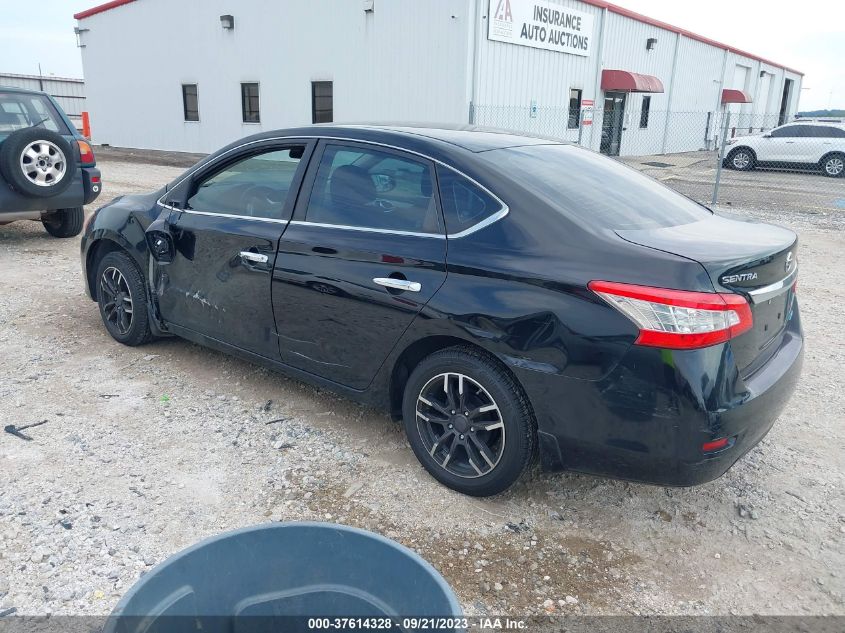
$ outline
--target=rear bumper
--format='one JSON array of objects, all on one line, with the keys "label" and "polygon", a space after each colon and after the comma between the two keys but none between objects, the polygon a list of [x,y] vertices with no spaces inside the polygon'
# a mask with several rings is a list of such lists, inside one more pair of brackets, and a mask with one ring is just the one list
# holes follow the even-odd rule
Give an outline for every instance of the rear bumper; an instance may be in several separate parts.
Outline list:
[{"label": "rear bumper", "polygon": [[[557,382],[553,390],[546,384],[541,398],[534,393],[537,382],[521,377],[535,406],[540,427],[541,458],[545,467],[551,470],[567,469],[617,478],[671,486],[689,486],[708,482],[724,474],[732,465],[766,436],[796,387],[803,361],[803,338],[797,305],[778,348],[768,362],[752,375],[742,379],[735,365],[730,343],[692,351],[675,351],[633,346],[620,364],[603,380],[592,382],[546,377]],[[718,451],[704,453],[702,445],[720,438],[729,438],[729,445]]]},{"label": "rear bumper", "polygon": [[100,170],[95,167],[85,167],[81,169],[82,174],[83,192],[83,204],[86,205],[91,203],[100,195],[102,188],[101,175]]}]

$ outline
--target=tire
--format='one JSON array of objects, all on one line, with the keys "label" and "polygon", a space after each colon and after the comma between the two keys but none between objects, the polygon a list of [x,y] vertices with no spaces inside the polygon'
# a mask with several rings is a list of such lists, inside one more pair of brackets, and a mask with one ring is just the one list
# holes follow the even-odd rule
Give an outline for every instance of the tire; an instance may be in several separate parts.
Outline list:
[{"label": "tire", "polygon": [[69,142],[59,134],[50,130],[35,127],[18,130],[9,135],[0,146],[0,172],[11,186],[20,193],[30,197],[42,198],[55,196],[65,191],[72,181],[76,172],[77,163],[74,151]]},{"label": "tire", "polygon": [[[509,373],[486,355],[472,348],[452,347],[432,354],[419,363],[408,379],[403,396],[403,420],[409,443],[420,462],[435,479],[453,490],[472,496],[490,496],[506,490],[519,478],[532,458],[536,441],[536,423],[530,403],[521,388]],[[463,385],[464,412],[458,405],[452,410],[445,387],[448,383],[455,404],[460,405],[460,390]],[[482,444],[488,448],[486,454],[479,448]]]},{"label": "tire", "polygon": [[[148,302],[144,278],[133,260],[125,252],[110,252],[102,259],[97,267],[96,285],[97,299],[102,319],[107,331],[116,341],[129,346],[143,345],[153,339],[149,324]],[[131,313],[127,314],[127,307],[131,308]]]},{"label": "tire", "polygon": [[845,154],[839,153],[834,153],[826,156],[820,161],[820,166],[824,174],[829,177],[842,177],[845,173]]},{"label": "tire", "polygon": [[47,232],[54,237],[61,238],[67,238],[74,237],[80,234],[83,228],[84,216],[84,212],[83,207],[74,207],[76,208],[61,209],[42,216],[42,223]]},{"label": "tire", "polygon": [[752,149],[741,147],[731,151],[728,156],[728,166],[739,171],[746,171],[754,169],[756,162],[756,156]]}]

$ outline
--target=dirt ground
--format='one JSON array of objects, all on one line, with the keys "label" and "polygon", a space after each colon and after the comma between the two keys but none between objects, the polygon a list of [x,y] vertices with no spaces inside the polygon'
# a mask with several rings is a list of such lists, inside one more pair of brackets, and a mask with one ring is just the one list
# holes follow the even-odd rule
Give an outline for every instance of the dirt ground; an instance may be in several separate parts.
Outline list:
[{"label": "dirt ground", "polygon": [[[845,507],[843,503],[845,334],[842,305],[845,288],[845,237],[839,216],[792,211],[768,202],[764,192],[744,213],[790,226],[801,234],[799,297],[806,334],[806,359],[800,387],[768,437],[720,480],[691,489],[660,488],[579,475],[532,472],[506,494],[487,500],[466,498],[439,485],[418,465],[400,430],[387,416],[241,361],[174,338],[137,348],[122,347],[108,336],[81,285],[78,239],[55,240],[33,221],[0,226],[0,425],[47,422],[28,431],[32,442],[0,432],[0,612],[16,607],[18,614],[105,614],[140,576],[169,555],[221,531],[268,521],[307,519],[340,522],[376,531],[415,549],[445,575],[468,614],[845,614]],[[118,194],[156,189],[182,171],[181,167],[136,162],[105,152],[99,156],[106,189],[99,204]],[[832,184],[815,175],[805,175],[806,187]]]}]

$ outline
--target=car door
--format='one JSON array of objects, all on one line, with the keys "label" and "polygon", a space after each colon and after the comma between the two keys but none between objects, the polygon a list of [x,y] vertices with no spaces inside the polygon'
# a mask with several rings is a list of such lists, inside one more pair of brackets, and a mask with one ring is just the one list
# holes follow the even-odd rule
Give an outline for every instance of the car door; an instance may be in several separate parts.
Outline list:
[{"label": "car door", "polygon": [[280,242],[274,273],[273,301],[282,360],[292,366],[355,389],[366,389],[398,339],[446,279],[446,244],[439,202],[435,193],[433,164],[424,158],[374,144],[322,140],[307,175],[294,217]]},{"label": "car door", "polygon": [[834,151],[845,152],[845,129],[839,128],[829,125],[816,125],[812,127],[814,139],[814,143],[811,154],[808,158],[808,163],[818,163],[827,154]]},{"label": "car door", "polygon": [[271,299],[271,280],[277,245],[290,217],[308,157],[315,142],[286,141],[252,144],[219,159],[182,183],[165,197],[169,213],[165,228],[173,238],[174,252],[171,262],[157,265],[155,284],[161,316],[174,329],[182,328],[278,361],[278,346]]},{"label": "car door", "polygon": [[812,145],[814,140],[810,135],[809,125],[791,124],[773,130],[770,138],[764,139],[763,147],[764,153],[757,158],[762,161],[781,162],[787,164],[805,163],[810,162],[809,157],[812,152]]}]

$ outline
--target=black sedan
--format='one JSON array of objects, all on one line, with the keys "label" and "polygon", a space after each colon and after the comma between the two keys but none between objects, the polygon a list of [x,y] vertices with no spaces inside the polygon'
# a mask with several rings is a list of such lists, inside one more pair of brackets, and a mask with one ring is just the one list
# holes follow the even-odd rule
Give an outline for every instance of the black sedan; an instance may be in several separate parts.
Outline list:
[{"label": "black sedan", "polygon": [[426,469],[443,484],[470,495],[494,495],[514,483],[537,451],[544,468],[573,470],[668,485],[693,485],[717,478],[767,433],[796,385],[802,361],[803,340],[796,297],[797,238],[790,230],[721,216],[617,162],[587,150],[557,142],[483,130],[385,126],[319,126],[271,132],[243,139],[213,154],[158,192],[120,197],[98,210],[87,225],[81,247],[85,280],[109,333],[122,344],[139,345],[159,336],[174,335],[250,359],[366,403],[385,408],[404,423],[411,446]]}]

